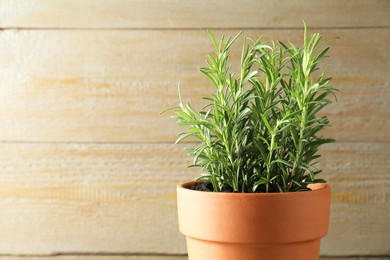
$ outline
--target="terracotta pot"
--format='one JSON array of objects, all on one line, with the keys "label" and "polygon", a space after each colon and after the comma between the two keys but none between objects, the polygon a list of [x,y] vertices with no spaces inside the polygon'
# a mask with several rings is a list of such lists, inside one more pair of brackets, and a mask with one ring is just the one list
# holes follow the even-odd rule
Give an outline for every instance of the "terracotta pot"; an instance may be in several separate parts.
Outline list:
[{"label": "terracotta pot", "polygon": [[326,184],[317,184],[310,186],[311,191],[283,193],[225,193],[194,191],[186,188],[195,182],[187,182],[177,186],[177,192],[179,223],[180,231],[186,236],[189,260],[315,260],[319,260],[320,239],[327,234],[328,230],[330,209],[330,187]]}]

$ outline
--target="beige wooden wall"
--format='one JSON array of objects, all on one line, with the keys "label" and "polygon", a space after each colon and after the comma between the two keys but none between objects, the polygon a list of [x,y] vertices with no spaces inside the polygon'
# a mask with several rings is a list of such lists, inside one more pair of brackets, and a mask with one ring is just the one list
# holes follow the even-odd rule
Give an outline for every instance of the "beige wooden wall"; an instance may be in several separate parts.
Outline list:
[{"label": "beige wooden wall", "polygon": [[[183,95],[192,101],[210,93],[210,85],[196,69],[205,63],[205,55],[213,50],[206,29],[211,28],[218,36],[235,34],[242,29],[247,36],[256,37],[263,33],[267,39],[289,39],[300,42],[302,37],[302,20],[306,21],[310,32],[322,32],[326,37],[341,36],[340,40],[332,44],[329,75],[334,77],[334,85],[339,88],[338,102],[327,110],[333,127],[325,133],[339,141],[322,149],[323,177],[329,180],[333,188],[330,234],[323,240],[321,252],[325,259],[390,259],[390,50],[390,1],[382,0],[299,0],[260,1],[208,0],[191,1],[117,0],[2,0],[0,6],[0,259],[32,258],[79,259],[185,260],[186,251],[184,238],[178,233],[175,198],[175,183],[196,177],[198,171],[185,169],[188,160],[183,149],[186,145],[173,145],[178,129],[168,115],[159,115],[159,111],[177,104],[177,82],[181,79]],[[232,56],[237,58],[240,48],[238,43]]]}]

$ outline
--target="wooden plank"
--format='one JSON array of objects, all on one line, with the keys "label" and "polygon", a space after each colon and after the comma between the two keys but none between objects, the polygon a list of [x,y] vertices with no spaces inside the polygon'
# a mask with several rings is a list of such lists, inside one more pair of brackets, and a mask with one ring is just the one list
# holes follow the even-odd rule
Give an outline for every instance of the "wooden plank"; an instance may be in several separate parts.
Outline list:
[{"label": "wooden plank", "polygon": [[[178,105],[177,82],[181,79],[183,97],[200,106],[197,100],[213,91],[208,80],[196,69],[204,64],[206,54],[212,51],[212,43],[205,31],[72,31],[47,30],[43,31],[4,31],[0,33],[0,45],[2,49],[0,56],[0,126],[0,137],[2,141],[117,142],[150,142],[173,141],[179,130],[169,115],[158,115],[161,110]],[[390,141],[390,120],[386,120],[390,111],[390,78],[390,55],[387,44],[390,40],[390,29],[363,30],[322,30],[326,37],[337,35],[342,39],[334,43],[331,52],[329,75],[334,76],[334,85],[340,89],[338,103],[331,106],[327,111],[333,127],[327,130],[326,134],[340,141]],[[267,38],[300,41],[302,35],[293,30],[247,30],[244,34],[254,38],[264,33]],[[241,40],[232,52],[233,67],[238,65]],[[229,36],[237,31],[222,31]]]},{"label": "wooden plank", "polygon": [[[197,169],[186,170],[185,166],[189,161],[183,150],[183,145],[153,144],[53,144],[3,143],[0,147],[0,232],[2,236],[0,246],[0,255],[9,254],[105,253],[182,254],[186,252],[184,237],[178,233],[176,211],[175,186],[178,182],[194,178],[198,173]],[[329,235],[323,240],[321,253],[328,256],[367,255],[389,255],[390,224],[390,187],[388,159],[390,155],[390,143],[337,143],[324,147],[321,166],[324,170],[323,177],[329,180],[333,188],[331,225]]]},{"label": "wooden plank", "polygon": [[185,174],[184,163],[187,158],[181,147],[172,145],[129,145],[119,144],[115,145],[41,144],[1,144],[0,183],[0,232],[2,236],[0,247],[0,254],[40,254],[70,252],[106,252],[115,253],[120,252],[143,253],[185,253],[185,243],[177,228],[175,184],[193,176],[190,171]]},{"label": "wooden plank", "polygon": [[105,0],[101,1],[89,0],[80,1],[76,0],[40,0],[18,1],[7,0],[0,3],[0,27],[5,28],[137,28],[250,28],[260,28],[301,27],[303,18],[310,26],[323,27],[349,27],[390,26],[389,10],[390,12],[390,3],[385,0],[356,0],[352,2],[345,0],[316,1],[308,0],[296,2],[287,0],[271,1],[262,0],[258,1],[245,0],[238,2],[233,0],[219,1],[199,1],[195,3],[190,1],[177,1],[164,2],[156,0],[139,1],[131,0]]},{"label": "wooden plank", "polygon": [[388,161],[390,157],[390,143],[339,143],[324,150],[324,156],[321,161],[320,165],[324,169],[324,173],[330,175],[324,176],[332,186],[332,196],[331,221],[329,234],[323,241],[321,249],[324,255],[336,255],[340,256],[349,255],[390,255],[390,205],[388,202],[390,198],[390,180],[388,176],[390,172]]}]

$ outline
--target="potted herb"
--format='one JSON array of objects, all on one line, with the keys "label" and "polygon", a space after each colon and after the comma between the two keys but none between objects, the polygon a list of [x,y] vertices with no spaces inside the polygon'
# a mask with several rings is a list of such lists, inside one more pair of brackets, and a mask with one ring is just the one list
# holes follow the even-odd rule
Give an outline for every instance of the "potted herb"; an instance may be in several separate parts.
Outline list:
[{"label": "potted herb", "polygon": [[321,136],[319,132],[329,125],[328,117],[317,114],[328,104],[336,89],[329,85],[331,79],[325,76],[325,69],[321,70],[319,66],[329,49],[326,45],[331,39],[323,41],[321,34],[316,33],[307,38],[305,25],[303,47],[298,47],[290,42],[286,44],[280,41],[268,43],[260,38],[256,40],[245,39],[242,51],[240,73],[234,74],[228,64],[229,50],[239,35],[218,41],[210,31],[216,54],[208,56],[207,66],[199,70],[211,80],[216,92],[205,98],[207,104],[199,111],[195,111],[190,104],[182,101],[179,89],[180,103],[174,112],[179,125],[188,127],[179,137],[177,143],[189,137],[199,140],[198,146],[188,149],[193,157],[192,166],[201,167],[203,171],[198,180],[184,183],[177,186],[179,222],[181,232],[186,235],[189,259],[212,260],[226,259],[259,260],[318,259],[321,238],[327,234],[329,221],[330,187],[317,175],[322,171],[315,166],[320,156],[317,152],[320,145],[335,141]]}]

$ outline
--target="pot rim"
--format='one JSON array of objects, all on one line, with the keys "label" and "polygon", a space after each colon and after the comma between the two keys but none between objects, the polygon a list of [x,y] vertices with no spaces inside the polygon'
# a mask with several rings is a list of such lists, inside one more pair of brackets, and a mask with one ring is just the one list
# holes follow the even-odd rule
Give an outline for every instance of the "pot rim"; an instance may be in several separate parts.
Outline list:
[{"label": "pot rim", "polygon": [[210,197],[222,197],[220,196],[227,197],[252,197],[259,196],[268,197],[272,197],[289,196],[287,197],[296,196],[301,196],[308,193],[313,194],[313,193],[323,192],[330,189],[330,185],[326,183],[309,184],[308,187],[310,190],[306,191],[286,192],[275,192],[269,193],[259,192],[255,193],[221,192],[210,192],[194,190],[187,188],[192,185],[196,183],[200,183],[200,181],[192,180],[193,181],[188,181],[177,184],[177,189],[187,193],[191,193],[194,195],[198,195],[202,194],[206,195]]}]

